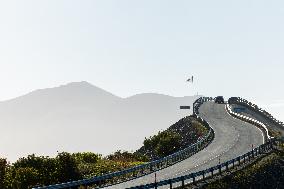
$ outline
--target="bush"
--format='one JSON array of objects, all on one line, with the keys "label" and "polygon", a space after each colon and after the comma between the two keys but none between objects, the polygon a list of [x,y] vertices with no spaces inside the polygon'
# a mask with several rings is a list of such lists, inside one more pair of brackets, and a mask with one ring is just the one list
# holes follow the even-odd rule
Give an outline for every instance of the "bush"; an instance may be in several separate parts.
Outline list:
[{"label": "bush", "polygon": [[81,177],[80,173],[79,172],[75,158],[70,154],[66,152],[61,152],[63,153],[59,153],[56,158],[56,164],[58,176],[58,181],[61,182],[66,182],[75,180],[79,180]]},{"label": "bush", "polygon": [[[30,188],[37,185],[47,185],[65,182],[72,180],[77,180],[81,178],[77,165],[75,158],[71,154],[64,152],[58,154],[56,158],[52,158],[41,156],[36,156],[33,154],[25,158],[21,158],[12,165],[7,168],[5,176],[5,180],[4,180],[6,188],[26,188]],[[0,187],[2,189],[4,187]]]},{"label": "bush", "polygon": [[58,171],[56,159],[42,156],[36,156],[33,154],[31,155],[30,155],[26,158],[21,158],[13,164],[13,168],[16,170],[22,168],[31,168],[37,171],[39,183],[37,184],[47,185],[58,182],[58,175],[61,173],[58,173]]},{"label": "bush", "polygon": [[24,168],[19,168],[15,170],[15,176],[12,183],[13,188],[22,189],[29,189],[35,186],[39,183],[39,175],[36,169],[30,167],[26,167]]},{"label": "bush", "polygon": [[159,134],[148,138],[145,138],[144,143],[145,148],[148,149],[153,149],[154,152],[156,156],[161,157],[163,157],[171,154],[179,150],[180,150],[181,146],[182,137],[177,133],[170,131],[166,131],[162,132],[157,133]]},{"label": "bush", "polygon": [[8,160],[0,158],[0,188],[4,188],[4,180],[6,172],[7,166],[8,166],[7,161]]},{"label": "bush", "polygon": [[201,119],[198,119],[194,116],[188,116],[181,119],[166,130],[158,133],[158,134],[148,138],[145,138],[143,146],[134,153],[137,154],[141,154],[147,157],[151,160],[154,160],[178,151],[183,149],[197,142],[200,138],[205,136],[209,130],[204,124]]},{"label": "bush", "polygon": [[101,156],[100,154],[96,154],[91,152],[80,152],[78,153],[73,153],[72,156],[76,161],[77,164],[84,163],[97,163],[100,158],[101,160]]},{"label": "bush", "polygon": [[141,154],[137,153],[131,153],[131,152],[118,150],[114,153],[107,156],[107,159],[110,160],[114,161],[129,162],[144,162],[148,161],[148,158],[145,156]]}]

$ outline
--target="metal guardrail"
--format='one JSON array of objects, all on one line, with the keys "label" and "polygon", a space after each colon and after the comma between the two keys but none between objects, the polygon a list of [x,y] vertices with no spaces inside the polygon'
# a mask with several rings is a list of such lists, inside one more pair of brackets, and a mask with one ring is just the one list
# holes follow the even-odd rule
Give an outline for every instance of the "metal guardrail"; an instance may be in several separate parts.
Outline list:
[{"label": "metal guardrail", "polygon": [[[202,103],[214,99],[207,97],[201,97],[195,101],[193,105],[193,115],[209,129],[208,133],[194,144],[189,146],[188,147],[173,154],[157,160],[147,163],[128,169],[112,173],[97,177],[64,183],[47,186],[33,188],[36,189],[58,189],[73,188],[77,188],[81,186],[92,186],[95,188],[105,187],[124,182],[152,173],[170,166],[190,157],[199,151],[205,146],[209,144],[214,138],[214,131],[205,120],[198,116],[198,110]],[[128,178],[123,178],[126,176]]]},{"label": "metal guardrail", "polygon": [[193,114],[198,115],[199,113],[199,109],[201,105],[205,102],[210,101],[214,100],[213,99],[212,97],[201,97],[197,99],[193,104]]},{"label": "metal guardrail", "polygon": [[269,113],[265,110],[259,107],[255,104],[252,103],[247,100],[240,97],[231,97],[228,101],[229,104],[238,104],[246,106],[251,108],[258,112],[265,117],[269,119],[273,122],[284,127],[284,123],[282,121],[278,120],[275,118]]},{"label": "metal guardrail", "polygon": [[270,140],[264,144],[261,145],[242,155],[230,160],[207,169],[198,172],[192,173],[182,176],[171,179],[160,181],[160,182],[143,185],[127,188],[130,189],[144,189],[157,188],[160,186],[169,186],[170,189],[172,189],[174,184],[181,183],[178,185],[183,187],[188,183],[195,183],[199,178],[199,180],[203,180],[208,177],[211,177],[216,174],[219,174],[224,171],[228,171],[230,169],[228,168],[233,168],[236,166],[242,165],[242,164],[255,158],[262,154],[263,154],[273,149],[273,143],[277,142],[283,144],[284,142],[283,138],[279,139],[274,139]]},{"label": "metal guardrail", "polygon": [[261,129],[261,130],[264,134],[264,141],[274,138],[269,135],[269,132],[265,124],[257,120],[240,114],[232,111],[229,104],[226,104],[226,108],[229,114],[232,116],[244,121],[252,124]]}]

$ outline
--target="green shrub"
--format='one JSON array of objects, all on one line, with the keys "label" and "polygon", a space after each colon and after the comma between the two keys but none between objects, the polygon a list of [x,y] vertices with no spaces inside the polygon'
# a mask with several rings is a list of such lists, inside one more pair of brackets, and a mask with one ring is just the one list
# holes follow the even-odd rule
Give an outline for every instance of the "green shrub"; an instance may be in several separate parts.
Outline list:
[{"label": "green shrub", "polygon": [[6,159],[0,158],[0,188],[4,188],[4,180],[6,172],[6,171],[8,164]]},{"label": "green shrub", "polygon": [[75,158],[70,154],[66,152],[61,152],[63,153],[59,153],[56,158],[58,179],[59,182],[66,182],[74,180],[77,180],[81,178],[81,176],[79,172]]},{"label": "green shrub", "polygon": [[79,152],[77,153],[73,153],[72,156],[76,161],[76,163],[97,163],[100,158],[101,160],[101,157],[102,155],[91,152]]},{"label": "green shrub", "polygon": [[111,154],[106,157],[109,160],[125,162],[144,162],[149,161],[147,157],[141,154],[137,153],[131,153],[131,152],[118,150],[118,151],[114,152],[116,153]]},{"label": "green shrub", "polygon": [[177,133],[170,131],[164,131],[162,132],[157,133],[159,134],[148,138],[145,138],[144,143],[145,148],[148,149],[153,149],[154,153],[159,157],[163,157],[171,154],[181,149],[181,140],[182,140],[181,136]]}]

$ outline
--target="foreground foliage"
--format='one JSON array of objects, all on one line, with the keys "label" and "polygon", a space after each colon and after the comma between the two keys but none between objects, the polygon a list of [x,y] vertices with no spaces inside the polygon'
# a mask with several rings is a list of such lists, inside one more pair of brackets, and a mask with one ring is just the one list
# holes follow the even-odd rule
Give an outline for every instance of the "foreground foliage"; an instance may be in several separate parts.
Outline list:
[{"label": "foreground foliage", "polygon": [[54,158],[41,156],[29,155],[28,157],[22,158],[12,164],[7,163],[6,159],[0,159],[0,189],[28,189],[37,186],[43,186],[60,183],[103,175],[108,173],[118,171],[124,169],[143,163],[141,160],[145,159],[145,157],[139,157],[131,153],[118,151],[104,158],[101,155],[89,152],[79,153],[74,153],[72,154],[64,152],[60,153]]}]

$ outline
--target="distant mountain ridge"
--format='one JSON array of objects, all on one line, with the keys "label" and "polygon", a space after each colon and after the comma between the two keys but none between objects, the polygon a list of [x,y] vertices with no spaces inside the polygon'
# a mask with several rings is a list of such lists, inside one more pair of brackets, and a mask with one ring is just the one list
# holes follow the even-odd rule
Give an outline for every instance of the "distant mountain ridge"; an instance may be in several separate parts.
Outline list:
[{"label": "distant mountain ridge", "polygon": [[2,137],[0,137],[0,156],[5,157],[13,161],[22,156],[33,153],[40,155],[55,155],[57,151],[66,151],[70,152],[85,151],[91,151],[99,153],[106,154],[113,152],[119,149],[126,150],[135,150],[142,146],[143,139],[153,134],[162,129],[165,129],[183,117],[191,113],[191,111],[185,110],[179,110],[179,105],[190,105],[199,96],[189,97],[173,97],[160,94],[148,93],[135,95],[127,98],[121,98],[91,84],[87,82],[75,82],[53,88],[36,90],[26,95],[0,103],[0,126]]}]

